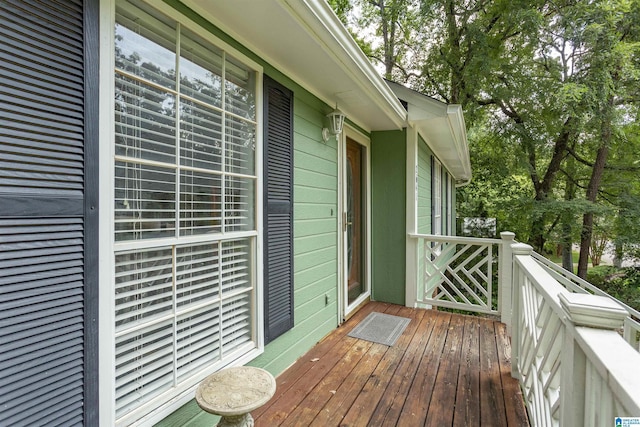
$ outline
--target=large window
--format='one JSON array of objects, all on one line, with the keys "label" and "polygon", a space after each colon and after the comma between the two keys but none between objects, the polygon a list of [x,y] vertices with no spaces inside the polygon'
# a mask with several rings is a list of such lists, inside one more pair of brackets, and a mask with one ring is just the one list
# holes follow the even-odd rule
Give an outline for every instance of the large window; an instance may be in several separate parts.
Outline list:
[{"label": "large window", "polygon": [[256,348],[255,305],[257,217],[256,194],[258,187],[256,149],[257,125],[255,71],[199,35],[141,2],[119,1],[116,10],[115,41],[115,143],[114,173],[115,199],[114,225],[115,257],[115,417],[124,424],[139,418],[199,381],[208,372],[229,363]]}]

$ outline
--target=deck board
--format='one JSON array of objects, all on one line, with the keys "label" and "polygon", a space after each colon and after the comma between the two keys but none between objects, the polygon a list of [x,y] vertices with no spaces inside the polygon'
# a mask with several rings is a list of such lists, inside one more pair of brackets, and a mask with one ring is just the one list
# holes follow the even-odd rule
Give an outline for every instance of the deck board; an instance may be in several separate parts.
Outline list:
[{"label": "deck board", "polygon": [[454,412],[453,427],[464,427],[480,424],[480,403],[478,397],[480,394],[480,366],[479,343],[479,330],[480,324],[478,318],[468,316],[465,318],[463,342],[455,401],[456,403]]},{"label": "deck board", "polygon": [[[348,321],[329,335],[278,377],[276,395],[265,405],[253,413],[256,426],[417,426],[426,425],[449,426],[529,426],[517,380],[510,377],[510,344],[503,324],[478,317],[456,315],[432,310],[417,310],[389,304],[372,302],[366,305]],[[346,334],[373,310],[413,319],[392,347],[350,337]]]}]

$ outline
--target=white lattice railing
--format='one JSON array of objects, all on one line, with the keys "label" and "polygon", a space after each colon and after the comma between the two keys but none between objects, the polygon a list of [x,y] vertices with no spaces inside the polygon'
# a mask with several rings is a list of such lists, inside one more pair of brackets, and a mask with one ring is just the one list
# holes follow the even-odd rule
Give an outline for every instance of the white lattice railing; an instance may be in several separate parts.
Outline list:
[{"label": "white lattice railing", "polygon": [[571,292],[533,258],[531,246],[517,244],[513,246],[512,375],[520,380],[532,426],[614,426],[614,417],[631,417],[640,415],[640,354],[628,345],[618,332],[628,315],[626,309],[608,296]]},{"label": "white lattice railing", "polygon": [[566,289],[571,292],[597,295],[607,297],[613,299],[625,308],[629,314],[625,319],[623,327],[623,336],[628,343],[638,351],[640,351],[640,312],[626,304],[616,299],[592,284],[561,267],[536,252],[532,252],[532,257],[560,284]]},{"label": "white lattice railing", "polygon": [[[513,239],[513,233],[506,233],[504,239],[483,239],[447,236],[414,234],[410,236],[415,244],[415,262],[417,273],[416,286],[407,290],[410,297],[409,304],[417,307],[437,306],[481,313],[501,314],[505,298],[499,291],[506,288],[499,285],[505,273],[500,269],[506,267],[502,260],[507,255],[510,259],[509,249]],[[511,265],[509,261],[506,265],[511,270]]]}]

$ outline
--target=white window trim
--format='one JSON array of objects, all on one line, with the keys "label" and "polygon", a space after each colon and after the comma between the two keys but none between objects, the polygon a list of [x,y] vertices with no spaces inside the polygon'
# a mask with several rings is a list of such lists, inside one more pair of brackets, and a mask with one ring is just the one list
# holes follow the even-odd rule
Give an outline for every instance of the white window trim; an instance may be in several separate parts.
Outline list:
[{"label": "white window trim", "polygon": [[[114,171],[112,160],[115,156],[114,140],[115,136],[115,104],[113,94],[115,90],[114,65],[115,0],[100,0],[100,62],[99,155],[101,166],[99,174],[100,202],[99,237],[101,250],[99,256],[99,351],[99,394],[100,398],[99,419],[100,425],[110,426],[115,425],[115,299],[113,290],[115,286],[114,268],[116,244],[114,240]],[[231,55],[256,72],[256,121],[257,125],[256,142],[256,186],[255,213],[256,231],[233,233],[235,237],[253,234],[256,249],[252,267],[255,286],[252,303],[254,308],[254,338],[258,347],[233,361],[234,365],[244,365],[264,351],[262,293],[263,281],[262,238],[263,234],[262,213],[263,198],[262,137],[263,133],[262,94],[263,90],[262,83],[263,67],[244,55],[165,3],[143,0],[170,17]],[[137,420],[126,420],[131,425],[151,425],[161,420],[193,398],[197,382],[173,392],[171,397],[162,396],[166,401],[145,416]],[[158,404],[157,398],[145,405]]]},{"label": "white window trim", "polygon": [[434,169],[432,174],[434,194],[433,195],[433,202],[434,204],[433,209],[432,234],[437,235],[442,235],[443,231],[442,216],[442,166],[439,160],[434,155]]},{"label": "white window trim", "polygon": [[455,216],[454,214],[455,210],[453,204],[453,193],[455,190],[454,182],[452,176],[447,172],[447,214],[448,218],[447,223],[447,235],[453,235],[455,220]]}]

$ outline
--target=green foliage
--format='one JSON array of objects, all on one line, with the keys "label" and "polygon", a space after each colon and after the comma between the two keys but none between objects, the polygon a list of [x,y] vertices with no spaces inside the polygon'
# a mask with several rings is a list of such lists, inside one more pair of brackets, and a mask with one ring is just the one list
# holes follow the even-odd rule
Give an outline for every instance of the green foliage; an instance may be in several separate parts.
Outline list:
[{"label": "green foliage", "polygon": [[[373,62],[385,66],[385,76],[445,102],[461,104],[464,108],[474,174],[472,184],[460,189],[457,199],[459,216],[484,216],[498,218],[498,229],[514,231],[519,241],[529,241],[541,249],[547,242],[569,244],[587,236],[599,241],[610,240],[629,253],[640,241],[640,163],[637,159],[640,147],[640,0],[596,0],[587,2],[536,0],[477,0],[472,2],[452,0],[352,0],[349,7],[345,0],[330,0],[340,16],[348,15],[349,29],[358,36]],[[594,228],[587,233],[579,226],[585,216],[593,216]],[[597,153],[604,154],[597,165]]]},{"label": "green foliage", "polygon": [[609,266],[601,266],[590,269],[587,274],[587,280],[605,292],[635,309],[640,311],[640,268],[631,267],[625,268],[617,268]]},{"label": "green foliage", "polygon": [[329,4],[336,14],[342,23],[346,26],[348,25],[348,21],[349,15],[352,10],[352,6],[350,0],[327,0]]}]

